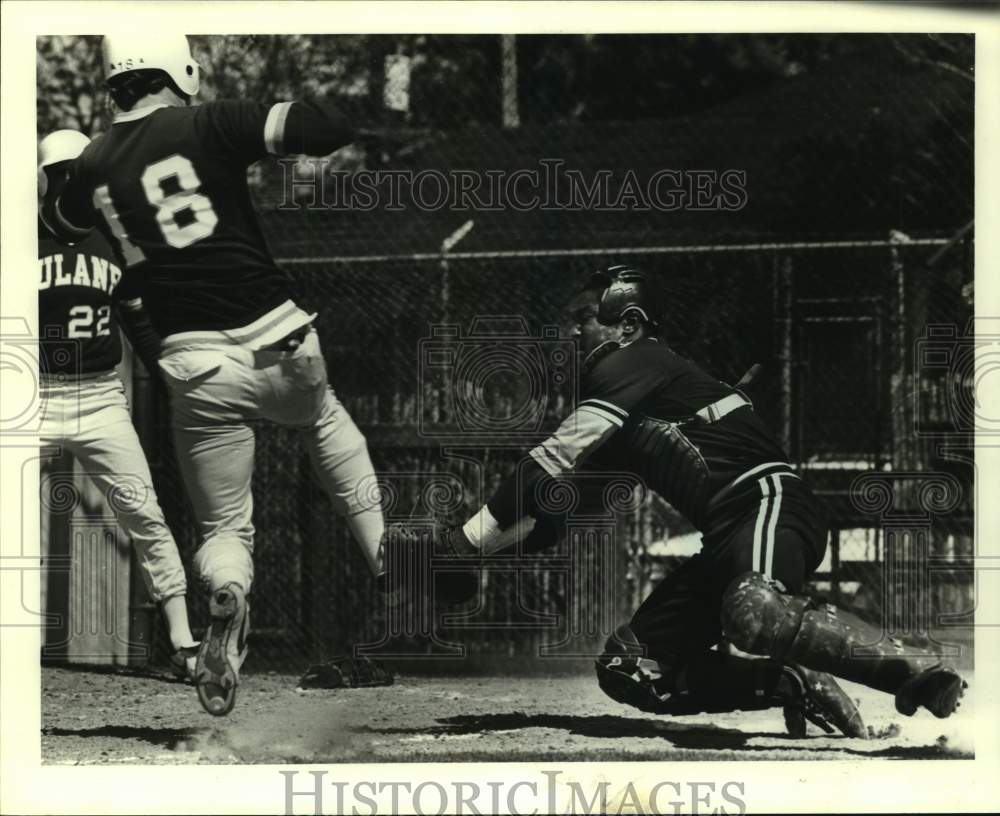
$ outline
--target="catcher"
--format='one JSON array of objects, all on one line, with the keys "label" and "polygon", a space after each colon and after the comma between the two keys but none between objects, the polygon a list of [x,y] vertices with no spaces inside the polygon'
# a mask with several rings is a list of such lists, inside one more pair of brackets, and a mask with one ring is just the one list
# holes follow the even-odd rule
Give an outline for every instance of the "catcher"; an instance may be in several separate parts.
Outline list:
[{"label": "catcher", "polygon": [[[847,736],[867,736],[858,711],[830,674],[895,695],[896,709],[909,716],[922,706],[940,718],[953,713],[966,686],[959,674],[928,651],[881,638],[881,630],[831,605],[818,605],[802,594],[805,582],[823,560],[828,532],[818,501],[787,460],[785,453],[740,390],[721,383],[660,341],[662,297],[644,271],[628,266],[614,266],[592,275],[568,306],[569,333],[579,344],[583,362],[582,398],[574,412],[503,482],[483,508],[463,525],[439,530],[437,547],[464,559],[495,551],[525,515],[539,518],[529,537],[531,550],[557,541],[559,525],[540,515],[538,500],[550,482],[582,469],[633,473],[683,514],[702,533],[703,549],[664,579],[607,642],[595,666],[600,687],[613,699],[648,712],[680,714],[784,707],[790,733],[804,735],[806,717],[830,731],[829,720]],[[712,648],[726,641],[754,658]],[[866,656],[855,656],[853,645],[866,645]],[[405,546],[406,536],[399,536],[392,546]]]}]

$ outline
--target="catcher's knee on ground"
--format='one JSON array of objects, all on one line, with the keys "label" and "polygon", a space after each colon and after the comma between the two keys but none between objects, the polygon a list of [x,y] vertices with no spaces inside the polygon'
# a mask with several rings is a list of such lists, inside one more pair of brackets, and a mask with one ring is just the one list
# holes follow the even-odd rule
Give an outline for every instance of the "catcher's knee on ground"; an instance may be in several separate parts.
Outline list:
[{"label": "catcher's knee on ground", "polygon": [[669,684],[669,678],[664,678],[664,670],[657,661],[643,656],[645,651],[630,628],[625,625],[619,627],[605,643],[604,651],[595,664],[598,683],[601,689],[614,700],[648,712],[662,713],[670,695],[657,688],[656,682]]},{"label": "catcher's knee on ground", "polygon": [[603,691],[617,701],[651,713],[679,715],[701,713],[716,713],[740,710],[760,710],[783,704],[789,700],[787,690],[783,685],[783,667],[776,661],[745,658],[706,648],[702,651],[682,657],[658,660],[643,656],[644,649],[629,626],[621,626],[609,639],[596,665],[598,682]]},{"label": "catcher's knee on ground", "polygon": [[781,584],[759,573],[749,572],[734,579],[724,594],[721,617],[724,635],[738,648],[752,654],[769,656],[785,663],[799,663],[813,670],[826,672],[893,694],[904,691],[909,683],[923,673],[940,669],[940,658],[930,650],[889,638],[881,629],[829,604],[819,604],[806,597],[786,594]]}]

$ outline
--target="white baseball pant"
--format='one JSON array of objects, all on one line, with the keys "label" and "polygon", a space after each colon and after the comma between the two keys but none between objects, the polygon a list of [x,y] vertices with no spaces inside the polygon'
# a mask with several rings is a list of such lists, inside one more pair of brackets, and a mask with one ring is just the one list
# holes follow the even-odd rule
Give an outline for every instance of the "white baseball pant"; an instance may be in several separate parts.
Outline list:
[{"label": "white baseball pant", "polygon": [[106,497],[118,523],[129,536],[136,551],[143,580],[152,599],[158,602],[186,594],[185,574],[175,541],[166,523],[154,489],[148,465],[132,423],[122,382],[114,371],[62,382],[43,380],[41,389],[42,413],[40,441],[43,446],[59,446],[73,455]]},{"label": "white baseball pant", "polygon": [[168,347],[159,361],[171,394],[175,449],[203,542],[193,559],[197,574],[211,592],[232,581],[249,593],[252,581],[254,535],[251,483],[256,438],[249,422],[264,419],[300,429],[316,472],[336,511],[345,518],[373,573],[378,570],[378,550],[384,526],[374,472],[364,437],[328,385],[326,368],[315,329],[310,328],[302,343],[293,351],[259,350],[215,340],[200,340]]}]

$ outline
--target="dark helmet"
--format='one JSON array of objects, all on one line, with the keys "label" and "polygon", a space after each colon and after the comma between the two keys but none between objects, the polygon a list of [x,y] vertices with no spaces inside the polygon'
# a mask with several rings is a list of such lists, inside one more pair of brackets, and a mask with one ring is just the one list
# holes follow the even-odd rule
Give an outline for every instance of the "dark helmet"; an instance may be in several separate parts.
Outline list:
[{"label": "dark helmet", "polygon": [[630,311],[637,311],[645,322],[655,327],[660,327],[664,316],[664,300],[662,292],[656,281],[647,273],[635,267],[624,265],[613,265],[604,270],[593,272],[588,279],[587,289],[603,290],[599,297],[598,321],[606,325],[616,324]]}]

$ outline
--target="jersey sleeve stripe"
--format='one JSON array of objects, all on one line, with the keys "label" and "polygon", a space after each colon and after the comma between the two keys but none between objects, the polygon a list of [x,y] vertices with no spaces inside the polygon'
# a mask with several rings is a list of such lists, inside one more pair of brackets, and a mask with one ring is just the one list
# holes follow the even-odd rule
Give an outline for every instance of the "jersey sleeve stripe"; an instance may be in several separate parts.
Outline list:
[{"label": "jersey sleeve stripe", "polygon": [[557,477],[566,472],[565,463],[561,462],[550,450],[542,446],[537,446],[528,453],[546,472],[550,477]]},{"label": "jersey sleeve stripe", "polygon": [[588,410],[597,413],[601,416],[607,418],[620,428],[628,417],[628,413],[619,407],[601,400],[591,399],[581,401],[578,406],[578,410]]},{"label": "jersey sleeve stripe", "polygon": [[285,126],[289,111],[294,102],[282,102],[272,106],[265,121],[264,132],[264,140],[267,153],[274,155],[284,155],[284,140]]},{"label": "jersey sleeve stripe", "polygon": [[591,452],[620,427],[620,423],[605,414],[594,411],[583,411],[579,409],[564,421],[552,435],[529,452],[532,458],[551,476],[573,471]]}]

